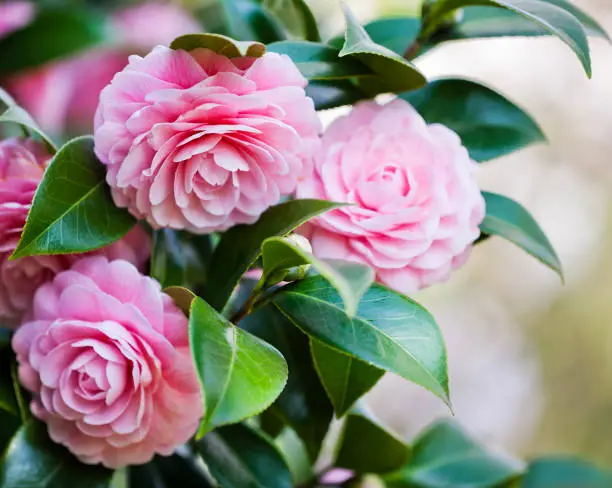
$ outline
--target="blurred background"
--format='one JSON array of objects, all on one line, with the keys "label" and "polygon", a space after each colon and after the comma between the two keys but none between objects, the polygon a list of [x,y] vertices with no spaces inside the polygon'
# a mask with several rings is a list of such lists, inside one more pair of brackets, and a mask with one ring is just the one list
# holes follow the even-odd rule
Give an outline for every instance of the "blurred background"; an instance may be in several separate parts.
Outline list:
[{"label": "blurred background", "polygon": [[[557,249],[565,268],[566,282],[564,287],[554,273],[510,244],[494,238],[478,246],[468,264],[446,284],[425,292],[416,298],[428,306],[440,324],[446,337],[450,363],[451,385],[457,418],[475,435],[488,444],[528,457],[542,453],[571,453],[608,464],[612,458],[612,302],[612,164],[612,47],[602,39],[591,40],[594,74],[589,81],[569,48],[553,38],[502,39],[448,43],[418,59],[416,63],[429,78],[443,75],[468,77],[486,83],[519,104],[535,117],[549,138],[549,145],[531,148],[480,166],[482,188],[510,196],[531,210]],[[9,90],[38,120],[44,128],[55,135],[89,133],[99,91],[126,64],[128,53],[144,53],[157,43],[169,43],[175,36],[200,29],[197,16],[211,0],[188,0],[138,5],[119,8],[112,22],[112,44],[0,80],[0,85]],[[436,397],[389,374],[367,397],[376,414],[407,439],[435,419],[449,414]],[[346,0],[364,23],[376,17],[417,13],[418,0]],[[0,36],[28,22],[33,6],[27,1],[0,1]],[[343,30],[343,20],[337,1],[309,0],[327,39]],[[609,0],[574,0],[575,4],[590,13],[612,33],[612,6]],[[328,123],[340,113],[342,109],[321,114]]]}]

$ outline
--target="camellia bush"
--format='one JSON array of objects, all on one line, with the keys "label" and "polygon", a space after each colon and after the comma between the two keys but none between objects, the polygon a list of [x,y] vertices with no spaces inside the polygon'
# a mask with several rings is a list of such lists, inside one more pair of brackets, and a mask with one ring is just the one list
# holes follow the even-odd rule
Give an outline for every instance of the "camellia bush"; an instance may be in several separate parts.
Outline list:
[{"label": "camellia bush", "polygon": [[[506,97],[472,79],[430,79],[412,61],[443,43],[461,39],[507,36],[555,36],[575,53],[587,75],[592,74],[587,35],[608,38],[598,23],[567,0],[427,0],[419,17],[382,18],[362,26],[344,2],[345,31],[323,41],[314,15],[304,0],[221,0],[182,7],[175,3],[123,5],[119,2],[10,1],[0,4],[0,272],[0,488],[178,487],[272,488],[342,486],[513,488],[610,487],[611,475],[581,460],[553,457],[523,461],[486,449],[453,421],[440,421],[407,443],[378,422],[360,400],[388,371],[428,390],[453,410],[445,344],[434,317],[410,296],[418,290],[444,282],[490,237],[507,239],[562,276],[561,262],[530,212],[508,197],[479,189],[476,178],[478,165],[546,140],[536,121]],[[346,113],[324,130],[319,111],[349,105]]]}]

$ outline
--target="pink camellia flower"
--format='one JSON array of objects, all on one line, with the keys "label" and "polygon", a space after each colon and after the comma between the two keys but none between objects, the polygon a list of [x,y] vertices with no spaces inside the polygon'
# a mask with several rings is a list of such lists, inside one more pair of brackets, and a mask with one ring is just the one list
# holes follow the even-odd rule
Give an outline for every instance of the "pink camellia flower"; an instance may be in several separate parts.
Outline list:
[{"label": "pink camellia flower", "polygon": [[15,334],[12,344],[17,355],[20,382],[33,394],[31,409],[35,416],[47,423],[49,434],[53,441],[64,445],[83,462],[89,464],[101,463],[110,468],[146,463],[156,454],[169,455],[196,433],[203,408],[200,390],[190,354],[187,319],[156,281],[139,273],[134,266],[123,260],[108,261],[105,257],[89,257],[79,261],[37,291],[32,315]]},{"label": "pink camellia flower", "polygon": [[[15,249],[19,241],[34,194],[43,175],[45,168],[51,157],[43,145],[32,139],[12,138],[0,142],[0,326],[16,326],[30,307],[36,289],[43,283],[53,278],[56,273],[71,266],[78,257],[68,255],[27,257],[11,261],[9,257]],[[119,258],[126,259],[140,267],[146,263],[150,254],[149,238],[143,228],[135,227],[125,238],[104,249],[94,252],[98,254],[104,254],[114,259]]]},{"label": "pink camellia flower", "polygon": [[297,194],[301,198],[317,198],[353,204],[324,214],[302,229],[309,238],[317,257],[351,260],[368,264],[375,269],[378,281],[406,294],[447,279],[452,270],[465,263],[473,242],[479,235],[479,225],[484,217],[485,205],[474,177],[474,164],[456,133],[439,124],[428,125],[405,100],[397,99],[383,106],[371,101],[358,104],[349,115],[334,122],[323,136],[323,148],[315,162],[315,170],[312,177],[300,183]]},{"label": "pink camellia flower", "polygon": [[34,11],[34,7],[30,2],[18,0],[20,1],[11,1],[0,3],[0,38],[10,33],[15,30],[19,29],[26,25],[32,18]]},{"label": "pink camellia flower", "polygon": [[241,57],[231,59],[202,48],[188,52],[159,46],[144,58],[132,56],[128,65],[102,93],[95,123],[96,154],[108,167],[107,179],[117,206],[128,208],[137,218],[146,218],[154,228],[167,227],[201,233],[224,230],[237,224],[254,222],[264,210],[295,190],[299,178],[310,170],[312,157],[319,144],[320,123],[311,100],[305,94],[306,81],[288,56],[269,53],[258,59]]}]

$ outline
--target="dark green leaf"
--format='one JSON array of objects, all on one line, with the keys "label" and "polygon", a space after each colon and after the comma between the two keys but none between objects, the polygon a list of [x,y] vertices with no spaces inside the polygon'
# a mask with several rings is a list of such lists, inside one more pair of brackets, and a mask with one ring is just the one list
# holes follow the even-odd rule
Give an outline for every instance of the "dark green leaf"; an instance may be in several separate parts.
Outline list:
[{"label": "dark green leaf", "polygon": [[332,81],[311,81],[306,88],[306,94],[313,99],[316,110],[325,110],[347,105],[351,105],[361,100],[368,98],[368,95],[349,80],[336,80]]},{"label": "dark green leaf", "polygon": [[0,408],[0,471],[3,455],[7,446],[22,424],[19,416],[8,412]]},{"label": "dark green leaf", "polygon": [[5,346],[10,346],[11,340],[11,334],[10,330],[6,328],[0,327],[0,348],[7,347]]},{"label": "dark green leaf", "polygon": [[343,58],[339,57],[339,50],[324,44],[302,41],[281,41],[267,46],[268,51],[288,55],[297,66],[304,77],[310,80],[340,79],[367,75],[372,76],[372,70],[358,60],[347,57]]},{"label": "dark green leaf", "polygon": [[480,227],[481,231],[486,234],[500,236],[515,244],[551,268],[563,279],[563,272],[561,263],[552,245],[538,224],[529,212],[520,204],[504,196],[488,192],[482,192],[486,202],[486,216]]},{"label": "dark green leaf", "polygon": [[9,346],[0,346],[0,410],[7,412],[17,417],[20,415],[18,402],[15,394],[11,369],[14,356]]},{"label": "dark green leaf", "polygon": [[201,34],[189,34],[176,38],[170,45],[171,49],[190,51],[199,48],[206,48],[229,58],[245,56],[254,57],[260,57],[264,55],[266,51],[266,47],[262,44],[258,42],[242,41],[237,41],[229,37],[219,34],[207,33]]},{"label": "dark green leaf", "polygon": [[281,20],[286,28],[293,36],[314,42],[320,42],[321,40],[317,23],[315,18],[310,8],[305,0],[271,0],[264,1],[264,5]]},{"label": "dark green leaf", "polygon": [[174,454],[168,457],[162,456],[157,456],[150,462],[144,465],[128,467],[128,477],[129,488],[212,488],[212,484],[207,479],[202,469],[196,464],[195,460],[178,454]]},{"label": "dark green leaf", "polygon": [[416,440],[413,447],[413,455],[411,461],[402,469],[384,477],[385,485],[390,488],[445,488],[457,486],[476,488],[493,488],[509,482],[521,475],[524,469],[522,463],[505,456],[489,452],[470,437],[457,425],[449,421],[442,421],[433,425]]},{"label": "dark green leaf", "polygon": [[421,38],[428,39],[435,34],[439,26],[443,22],[447,15],[457,9],[472,6],[488,6],[502,8],[522,16],[538,25],[551,34],[556,36],[569,46],[578,57],[589,77],[591,76],[591,62],[588,42],[584,28],[581,23],[573,14],[549,1],[537,0],[442,0],[433,4],[424,20]]},{"label": "dark green leaf", "polygon": [[412,64],[401,56],[386,48],[373,42],[369,35],[359,23],[345,3],[342,3],[347,26],[345,36],[345,42],[340,53],[340,57],[350,56],[357,59],[369,67],[377,76],[374,82],[378,92],[388,91],[393,92],[400,92],[420,88],[426,84],[426,80],[423,74]]},{"label": "dark green leaf", "polygon": [[443,338],[432,316],[421,306],[410,299],[379,284],[374,284],[363,297],[355,317],[351,318],[342,310],[342,299],[334,288],[322,277],[315,276],[284,288],[282,292],[274,296],[274,304],[297,326],[309,335],[325,344],[355,357],[378,368],[395,373],[426,388],[449,404],[447,361]]},{"label": "dark green leaf", "polygon": [[240,324],[246,330],[276,347],[287,360],[289,372],[287,384],[280,396],[268,411],[295,430],[304,443],[312,463],[316,460],[332,420],[333,410],[319,379],[310,354],[308,338],[296,328],[272,305],[266,305],[244,319]]},{"label": "dark green leaf", "polygon": [[354,403],[372,388],[383,375],[384,371],[358,360],[351,356],[328,347],[316,340],[311,340],[312,355],[318,373],[326,392],[333,404],[337,417],[341,417],[352,407]]},{"label": "dark green leaf", "polygon": [[530,464],[527,473],[519,485],[520,488],[609,488],[612,484],[612,473],[581,460],[568,457],[551,457],[533,460]]},{"label": "dark green leaf", "polygon": [[27,26],[0,39],[0,74],[8,74],[39,66],[54,60],[68,56],[101,43],[105,37],[105,30],[100,15],[78,8],[63,8],[59,7],[42,9],[33,21]]},{"label": "dark green leaf", "polygon": [[466,79],[437,79],[420,90],[400,95],[417,109],[428,123],[441,123],[457,133],[473,159],[477,161],[485,161],[508,154],[532,144],[545,141],[545,137],[538,125],[527,113],[500,94],[480,84]]},{"label": "dark green leaf", "polygon": [[359,473],[387,473],[398,469],[408,462],[411,450],[408,445],[379,423],[370,415],[363,411],[354,411],[349,413],[344,424],[335,465],[339,467],[349,469]]},{"label": "dark green leaf", "polygon": [[161,283],[162,287],[177,286],[188,286],[192,288],[196,288],[205,282],[206,274],[206,266],[212,253],[212,245],[210,236],[196,236],[183,232],[179,232],[168,229],[160,229],[153,232],[153,248],[150,275]]},{"label": "dark green leaf", "polygon": [[54,443],[48,438],[45,425],[31,419],[27,424],[21,427],[7,449],[0,471],[0,487],[7,488],[105,488],[110,485],[112,472],[102,467],[86,465],[78,461],[63,447]]},{"label": "dark green leaf", "polygon": [[196,297],[192,304],[189,326],[190,343],[194,360],[204,395],[205,413],[199,433],[201,435],[220,425],[235,423],[260,413],[275,401],[285,386],[288,374],[287,365],[283,357],[275,348],[258,338],[232,324],[202,299]]},{"label": "dark green leaf", "polygon": [[292,488],[293,484],[290,471],[281,455],[271,440],[263,433],[251,427],[239,424],[220,428],[208,434],[198,442],[198,448],[212,475],[223,488]]},{"label": "dark green leaf", "polygon": [[202,296],[217,310],[222,310],[227,303],[233,291],[243,274],[255,263],[261,252],[261,247],[264,240],[270,237],[280,235],[286,235],[310,219],[318,215],[341,205],[336,203],[322,200],[313,200],[303,199],[286,202],[272,207],[262,214],[259,220],[253,225],[240,225],[233,228],[224,234],[212,257],[207,283],[204,288]]},{"label": "dark green leaf", "polygon": [[93,151],[93,138],[89,136],[74,139],[63,146],[53,159],[35,195],[21,239],[12,257],[17,258],[35,255],[60,254],[85,252],[103,247],[121,238],[132,228],[136,221],[125,209],[120,209],[115,206],[105,179],[105,168],[96,157]]},{"label": "dark green leaf", "polygon": [[234,38],[244,41],[258,41],[266,44],[286,39],[286,34],[281,23],[257,0],[220,0],[224,10],[225,16],[229,31]]},{"label": "dark green leaf", "polygon": [[280,271],[303,265],[309,264],[335,288],[342,298],[346,312],[350,316],[355,315],[360,299],[374,281],[374,272],[370,267],[356,263],[346,261],[332,260],[327,261],[318,259],[311,254],[302,250],[294,243],[285,238],[272,237],[263,242],[262,251],[264,276],[270,276]]}]

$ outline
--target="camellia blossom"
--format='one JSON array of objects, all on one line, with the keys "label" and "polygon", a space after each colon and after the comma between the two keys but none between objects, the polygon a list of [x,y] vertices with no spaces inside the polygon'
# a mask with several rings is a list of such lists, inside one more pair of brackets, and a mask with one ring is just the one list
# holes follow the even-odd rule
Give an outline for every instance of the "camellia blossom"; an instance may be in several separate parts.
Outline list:
[{"label": "camellia blossom", "polygon": [[15,334],[12,344],[18,360],[20,382],[33,394],[31,409],[35,416],[47,423],[49,434],[53,441],[64,445],[84,463],[102,465],[115,469],[123,466],[146,463],[156,454],[169,455],[196,433],[203,408],[200,388],[190,354],[187,318],[155,280],[140,274],[134,266],[123,260],[108,261],[105,257],[89,257],[79,261],[37,291],[32,316]]},{"label": "camellia blossom", "polygon": [[311,177],[300,184],[297,194],[299,198],[316,198],[352,204],[324,214],[301,229],[310,238],[315,255],[321,258],[344,259],[368,264],[375,269],[378,281],[404,293],[409,293],[438,282],[446,281],[452,270],[465,263],[473,242],[479,235],[479,225],[484,217],[485,205],[474,176],[475,165],[457,135],[447,127],[437,124],[428,125],[412,106],[400,98],[383,106],[371,101],[357,104],[350,114],[335,121],[323,135],[323,147],[315,162],[315,170]]},{"label": "camellia blossom", "polygon": [[[43,283],[53,278],[56,273],[69,267],[79,257],[68,255],[26,257],[15,260],[9,260],[19,241],[34,194],[43,176],[46,166],[51,158],[43,144],[32,139],[11,138],[0,142],[0,324],[13,326],[18,325],[21,318],[30,306],[36,289]],[[136,227],[121,240],[106,248],[95,252],[109,257],[126,259],[140,267],[148,260],[150,253],[149,239],[143,228]]]},{"label": "camellia blossom", "polygon": [[185,229],[195,233],[222,231],[237,224],[254,222],[270,206],[279,202],[281,196],[293,194],[300,177],[311,172],[313,153],[318,149],[321,126],[312,100],[305,95],[306,81],[289,57],[270,52],[258,59],[243,57],[230,59],[207,49],[199,48],[189,52],[159,46],[144,58],[132,56],[128,65],[102,93],[95,123],[95,144],[97,156],[108,166],[107,177],[116,205],[128,208],[137,218],[145,218],[155,228]]}]

